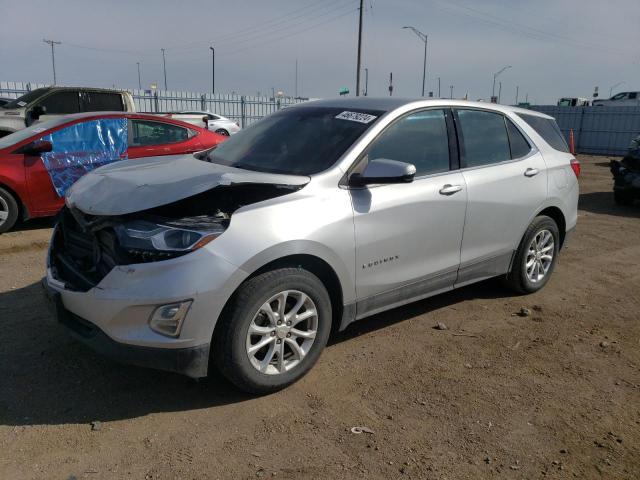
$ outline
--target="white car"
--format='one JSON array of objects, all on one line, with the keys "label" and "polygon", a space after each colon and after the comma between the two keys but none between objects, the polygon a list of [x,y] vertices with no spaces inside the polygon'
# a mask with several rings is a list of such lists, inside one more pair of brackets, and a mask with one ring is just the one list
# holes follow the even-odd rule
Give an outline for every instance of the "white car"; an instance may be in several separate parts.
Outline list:
[{"label": "white car", "polygon": [[609,99],[594,100],[592,103],[593,106],[640,106],[640,92],[636,91],[631,92],[621,92],[613,96]]},{"label": "white car", "polygon": [[195,124],[201,127],[205,116],[209,118],[206,123],[206,129],[225,136],[229,136],[234,134],[241,130],[241,128],[237,122],[223,116],[206,111],[184,111],[176,114],[172,114],[172,118]]}]

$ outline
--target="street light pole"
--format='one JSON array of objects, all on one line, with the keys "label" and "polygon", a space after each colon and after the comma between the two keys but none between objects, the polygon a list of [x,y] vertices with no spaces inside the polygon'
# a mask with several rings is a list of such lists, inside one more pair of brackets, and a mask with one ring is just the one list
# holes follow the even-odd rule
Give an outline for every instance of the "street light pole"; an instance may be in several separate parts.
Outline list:
[{"label": "street light pole", "polygon": [[442,78],[438,77],[438,98],[441,98],[441,79]]},{"label": "street light pole", "polygon": [[213,46],[208,47],[212,52],[212,94],[216,93],[215,92],[215,50]]},{"label": "street light pole", "polygon": [[495,87],[496,79],[500,74],[506,70],[506,69],[511,68],[511,65],[507,65],[493,75],[493,83],[492,94],[492,98],[495,97]]},{"label": "street light pole", "polygon": [[167,89],[167,85],[166,68],[165,53],[165,49],[163,48],[161,48],[163,60],[163,64],[164,80],[164,85],[166,91]]},{"label": "street light pole", "polygon": [[453,99],[453,92],[454,86],[452,85],[450,85],[450,99]]},{"label": "street light pole", "polygon": [[43,42],[49,44],[51,47],[52,62],[53,74],[53,84],[56,85],[57,81],[56,76],[55,63],[55,59],[54,46],[56,45],[60,45],[61,43],[60,41],[56,41],[45,39],[43,39]]},{"label": "street light pole", "polygon": [[141,83],[141,75],[140,66],[140,62],[136,62],[137,66],[138,80],[139,86],[139,90],[142,90]]},{"label": "street light pole", "polygon": [[361,57],[362,32],[363,16],[363,1],[365,0],[360,0],[359,15],[358,45],[357,50],[357,64],[356,71],[357,69],[356,88],[356,96],[359,96],[360,91]]},{"label": "street light pole", "polygon": [[404,26],[403,29],[409,29],[413,31],[424,43],[424,51],[423,68],[422,91],[422,97],[426,96],[425,95],[426,75],[427,46],[428,42],[428,36],[415,28],[411,26]]},{"label": "street light pole", "polygon": [[515,104],[517,107],[518,103],[519,91],[519,86],[516,86],[516,91]]}]

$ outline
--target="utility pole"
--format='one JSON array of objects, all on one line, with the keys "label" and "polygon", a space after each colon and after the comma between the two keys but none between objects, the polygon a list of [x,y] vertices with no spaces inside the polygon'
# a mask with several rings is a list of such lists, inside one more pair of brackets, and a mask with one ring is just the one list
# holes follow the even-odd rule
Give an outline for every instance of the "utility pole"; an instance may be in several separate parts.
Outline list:
[{"label": "utility pole", "polygon": [[298,96],[298,61],[296,58],[295,67],[295,98],[299,97]]},{"label": "utility pole", "polygon": [[518,103],[519,91],[519,86],[516,86],[516,91],[515,104],[517,107]]},{"label": "utility pole", "polygon": [[438,98],[441,98],[441,79],[442,78],[438,77]]},{"label": "utility pole", "polygon": [[389,88],[388,86],[389,94],[391,97],[393,92],[392,76],[392,72],[390,72],[389,83]]},{"label": "utility pole", "polygon": [[356,96],[359,96],[360,88],[360,81],[361,59],[361,51],[362,35],[363,13],[363,4],[364,0],[360,0],[359,15],[358,45],[357,50],[357,66],[356,71],[357,69],[356,88]]},{"label": "utility pole", "polygon": [[45,39],[43,39],[43,42],[49,44],[51,47],[52,62],[53,72],[53,84],[56,85],[57,81],[56,77],[55,62],[55,58],[54,47],[55,45],[59,45],[63,42]]},{"label": "utility pole", "polygon": [[368,94],[368,68],[365,68],[365,83],[364,96],[367,96]]},{"label": "utility pole", "polygon": [[215,50],[213,46],[208,47],[212,52],[212,94],[216,93],[215,92]]},{"label": "utility pole", "polygon": [[163,48],[161,48],[163,60],[164,81],[164,83],[165,90],[167,90],[167,85],[166,68],[165,53],[165,49]]},{"label": "utility pole", "polygon": [[507,69],[512,67],[509,65],[507,65],[493,75],[493,79],[492,96],[492,102],[495,95],[495,88],[496,78],[503,72]]},{"label": "utility pole", "polygon": [[140,66],[140,62],[136,62],[137,66],[138,79],[139,89],[140,90],[142,90],[141,83],[141,75]]},{"label": "utility pole", "polygon": [[498,101],[499,105],[501,102],[501,91],[502,85],[500,80],[499,84]]},{"label": "utility pole", "polygon": [[453,92],[454,86],[452,85],[450,85],[450,99],[453,99]]},{"label": "utility pole", "polygon": [[424,43],[424,51],[423,68],[422,91],[422,97],[426,96],[425,95],[426,71],[427,48],[428,36],[415,28],[411,26],[404,26],[403,29],[409,29],[413,31]]}]

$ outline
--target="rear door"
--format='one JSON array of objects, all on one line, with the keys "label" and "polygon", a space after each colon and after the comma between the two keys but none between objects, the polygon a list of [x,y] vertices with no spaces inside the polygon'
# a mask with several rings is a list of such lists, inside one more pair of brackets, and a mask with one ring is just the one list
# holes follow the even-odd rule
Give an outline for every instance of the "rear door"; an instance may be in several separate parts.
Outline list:
[{"label": "rear door", "polygon": [[378,185],[370,185],[365,188],[352,188],[350,192],[353,204],[356,246],[356,264],[357,314],[359,318],[394,305],[398,305],[436,291],[452,288],[459,264],[467,194],[462,174],[457,169],[457,151],[452,130],[451,111],[447,109],[427,109],[408,114],[393,123],[370,144],[355,171],[361,171],[369,160],[384,158],[415,164],[417,172],[413,183]]},{"label": "rear door", "polygon": [[163,155],[168,155],[198,152],[202,147],[198,137],[198,132],[189,128],[160,121],[134,118],[129,121],[130,127],[128,139],[129,143],[128,157],[133,158]]},{"label": "rear door", "polygon": [[517,247],[532,215],[547,197],[547,172],[545,163],[540,153],[513,122],[500,113],[477,109],[456,109],[455,116],[461,155],[461,170],[467,189],[468,198],[461,252],[461,263],[456,286],[507,272],[513,252]]}]

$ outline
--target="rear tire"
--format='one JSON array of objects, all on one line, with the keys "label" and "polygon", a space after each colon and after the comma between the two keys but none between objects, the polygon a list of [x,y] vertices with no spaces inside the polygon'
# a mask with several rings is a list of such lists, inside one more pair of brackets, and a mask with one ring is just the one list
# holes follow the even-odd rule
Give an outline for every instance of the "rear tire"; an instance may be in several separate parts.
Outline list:
[{"label": "rear tire", "polygon": [[15,224],[18,218],[19,212],[19,206],[13,195],[6,190],[0,187],[0,234],[9,231]]},{"label": "rear tire", "polygon": [[223,136],[230,136],[229,132],[227,130],[223,129],[218,129],[214,131],[216,133]]},{"label": "rear tire", "polygon": [[299,268],[282,268],[261,274],[247,280],[233,296],[222,315],[213,340],[213,360],[220,372],[240,389],[251,393],[262,394],[279,390],[293,383],[305,375],[316,362],[325,346],[331,330],[332,314],[330,296],[322,283],[314,274]]},{"label": "rear tire", "polygon": [[505,278],[505,285],[517,292],[524,294],[534,293],[544,287],[552,274],[557,260],[560,242],[560,238],[557,225],[553,219],[547,216],[542,215],[535,218],[526,231],[515,255],[511,270]]}]

